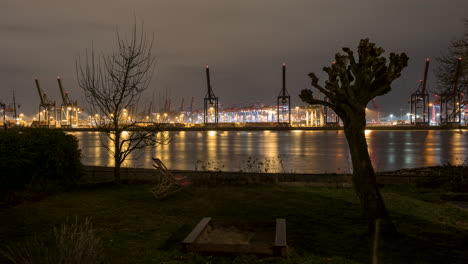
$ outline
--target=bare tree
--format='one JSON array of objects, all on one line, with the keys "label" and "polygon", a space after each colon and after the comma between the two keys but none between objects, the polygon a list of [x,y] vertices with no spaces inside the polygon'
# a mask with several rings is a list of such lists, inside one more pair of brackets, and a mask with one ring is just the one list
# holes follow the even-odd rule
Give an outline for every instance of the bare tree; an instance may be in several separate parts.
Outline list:
[{"label": "bare tree", "polygon": [[101,138],[101,142],[104,148],[113,156],[115,165],[114,174],[114,180],[120,183],[120,169],[122,164],[134,150],[167,142],[168,138],[163,132],[160,124],[144,127],[138,125],[139,103],[141,95],[148,87],[154,71],[155,57],[151,52],[153,39],[149,40],[143,30],[143,25],[138,29],[135,21],[130,35],[122,38],[117,30],[117,38],[118,46],[116,51],[111,54],[104,54],[96,55],[93,47],[89,54],[87,50],[83,58],[79,57],[76,60],[77,77],[79,85],[83,90],[89,107],[88,111],[95,123],[98,131],[104,132],[105,138]]},{"label": "bare tree", "polygon": [[[452,40],[449,46],[446,51],[436,58],[437,63],[438,63],[434,71],[437,79],[437,87],[440,92],[445,92],[453,87],[457,81],[459,89],[463,91],[468,92],[468,31],[467,29],[462,37]],[[458,58],[462,58],[462,62],[461,73],[456,81],[456,71]],[[468,30],[468,19],[463,20]]]},{"label": "bare tree", "polygon": [[363,215],[368,219],[369,229],[372,234],[377,218],[382,221],[390,232],[395,231],[377,186],[375,173],[370,159],[365,136],[366,118],[365,110],[368,103],[377,96],[383,95],[391,90],[391,83],[400,76],[402,69],[407,66],[408,58],[405,54],[390,54],[390,63],[386,65],[387,59],[380,55],[385,51],[367,39],[362,39],[359,44],[357,62],[352,51],[348,48],[343,48],[344,54],[336,53],[335,62],[329,67],[322,68],[329,75],[324,87],[318,83],[319,80],[314,73],[308,74],[312,81],[312,86],[325,95],[326,99],[322,100],[314,97],[311,89],[305,89],[301,91],[300,97],[303,101],[312,105],[318,104],[330,107],[343,121],[345,133],[351,154],[353,169],[352,177],[354,188],[359,198]]}]

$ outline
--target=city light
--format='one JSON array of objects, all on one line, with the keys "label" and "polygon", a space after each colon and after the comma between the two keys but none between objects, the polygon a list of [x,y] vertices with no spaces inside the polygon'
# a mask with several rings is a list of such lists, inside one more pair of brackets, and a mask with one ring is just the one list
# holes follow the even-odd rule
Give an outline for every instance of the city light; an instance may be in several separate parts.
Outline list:
[{"label": "city light", "polygon": [[[248,124],[256,124],[259,126],[270,126],[275,125],[278,121],[278,112],[276,106],[262,106],[260,107],[249,107],[220,109],[219,112],[215,112],[215,107],[208,107],[207,113],[210,120],[214,120],[216,113],[220,124],[231,124],[234,126],[244,126]],[[137,114],[132,114],[126,109],[122,109],[120,113],[120,119],[124,124],[135,123],[146,127],[149,123],[180,124],[184,127],[189,127],[204,124],[203,111],[191,111],[158,112]],[[285,109],[280,112],[279,120],[288,120],[287,115],[291,115],[291,120],[288,126],[297,127],[318,127],[333,123],[340,126],[342,125],[341,121],[337,115],[329,108],[326,116],[322,106],[291,106],[291,110]],[[76,111],[76,116],[70,116],[69,120],[60,118],[55,112],[42,109],[34,117],[40,120],[42,126],[50,126],[59,127],[73,120],[73,127],[91,127],[109,122],[114,118],[114,114],[110,113],[103,116],[99,114],[92,114],[92,121],[88,116],[80,118],[82,114],[79,107],[69,107],[72,111]],[[379,117],[383,113],[369,108],[365,108],[366,114],[367,124],[371,126],[382,125],[391,125],[410,124],[425,117],[423,114],[415,114],[408,112],[405,118],[402,107],[400,109],[400,117],[396,119],[394,113],[388,113],[386,120],[382,118],[382,123],[378,121]],[[440,105],[433,103],[427,103],[432,110],[429,116],[430,120],[430,125],[438,125],[442,117],[439,113],[440,111]],[[20,113],[14,121],[26,125],[31,125],[35,119],[25,120],[24,114]],[[454,106],[460,106],[464,109],[465,105],[460,103],[454,102]]]}]

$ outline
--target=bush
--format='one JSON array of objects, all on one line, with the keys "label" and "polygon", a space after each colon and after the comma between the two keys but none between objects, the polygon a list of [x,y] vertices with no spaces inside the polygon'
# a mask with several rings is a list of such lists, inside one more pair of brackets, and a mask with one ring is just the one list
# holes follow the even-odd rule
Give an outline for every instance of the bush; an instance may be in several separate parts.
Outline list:
[{"label": "bush", "polygon": [[441,189],[445,191],[455,192],[468,193],[468,165],[467,161],[461,166],[455,166],[448,164],[442,166],[434,167],[426,177],[422,177],[418,179],[416,183],[418,187],[428,188],[433,189]]},{"label": "bush", "polygon": [[62,131],[57,130],[32,128],[29,129],[10,131],[0,133],[0,190],[3,193],[11,191],[22,190],[30,188],[39,188],[43,190],[49,185],[68,185],[77,181],[81,175],[82,169],[81,156],[81,152],[78,146],[78,141],[76,137],[66,134]]}]

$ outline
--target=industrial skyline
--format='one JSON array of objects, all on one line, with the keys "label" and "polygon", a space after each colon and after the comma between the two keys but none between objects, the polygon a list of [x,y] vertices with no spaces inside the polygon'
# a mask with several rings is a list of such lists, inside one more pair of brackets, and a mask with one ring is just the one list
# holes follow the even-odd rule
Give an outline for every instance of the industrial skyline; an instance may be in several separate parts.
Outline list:
[{"label": "industrial skyline", "polygon": [[[383,112],[397,114],[408,111],[408,98],[416,90],[423,75],[425,59],[430,58],[434,64],[436,57],[446,50],[451,40],[462,35],[465,31],[463,22],[468,5],[466,1],[454,0],[449,3],[433,0],[391,1],[238,1],[234,2],[210,0],[198,1],[101,1],[97,3],[87,0],[76,2],[45,0],[37,2],[7,0],[0,3],[0,31],[2,38],[0,45],[3,58],[0,62],[0,75],[2,82],[0,101],[11,102],[14,90],[17,103],[21,105],[20,112],[31,115],[38,110],[39,100],[33,78],[38,78],[44,91],[51,100],[61,103],[60,91],[55,77],[61,76],[64,88],[74,100],[83,103],[83,95],[76,82],[75,58],[93,46],[97,52],[110,52],[116,45],[116,31],[127,33],[135,15],[138,22],[143,20],[146,33],[155,37],[153,50],[157,60],[153,80],[142,104],[149,105],[152,100],[155,108],[161,108],[165,98],[170,98],[176,108],[184,97],[186,102],[195,97],[195,108],[202,109],[206,90],[205,65],[210,65],[212,86],[221,106],[228,107],[253,104],[275,105],[276,98],[282,87],[281,64],[287,63],[287,86],[293,106],[303,104],[298,97],[300,90],[311,87],[308,72],[316,72],[323,80],[322,67],[330,64],[335,54],[345,46],[355,50],[360,39],[367,37],[386,50],[386,57],[392,52],[406,52],[410,58],[409,66],[395,83],[390,93],[377,99]],[[427,84],[428,91],[435,91],[435,78],[430,67]]]}]

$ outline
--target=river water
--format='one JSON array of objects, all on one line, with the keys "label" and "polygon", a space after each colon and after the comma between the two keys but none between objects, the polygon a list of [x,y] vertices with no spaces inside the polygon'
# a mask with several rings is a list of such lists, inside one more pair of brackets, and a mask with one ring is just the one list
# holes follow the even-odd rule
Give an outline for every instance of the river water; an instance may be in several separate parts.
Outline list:
[{"label": "river water", "polygon": [[[291,131],[190,131],[168,132],[170,136],[174,138],[170,144],[138,150],[125,162],[123,166],[152,168],[151,157],[158,157],[165,163],[168,168],[186,170],[205,169],[230,171],[318,173],[348,173],[352,171],[351,161],[345,136],[343,131],[308,131],[295,130]],[[468,130],[434,130],[376,131],[366,130],[366,136],[369,150],[374,167],[376,171],[388,171],[406,168],[441,165],[448,163],[458,165],[462,164],[468,156]],[[101,145],[100,132],[69,132],[79,139],[82,151],[84,165],[113,166],[112,158]],[[104,142],[109,142],[103,137]]]}]

